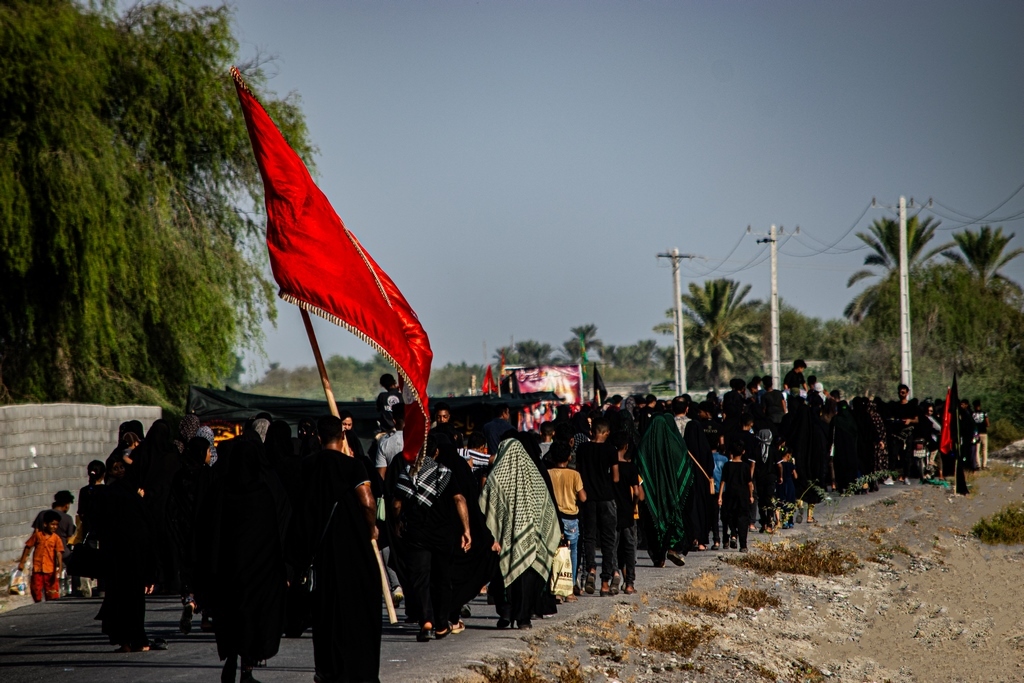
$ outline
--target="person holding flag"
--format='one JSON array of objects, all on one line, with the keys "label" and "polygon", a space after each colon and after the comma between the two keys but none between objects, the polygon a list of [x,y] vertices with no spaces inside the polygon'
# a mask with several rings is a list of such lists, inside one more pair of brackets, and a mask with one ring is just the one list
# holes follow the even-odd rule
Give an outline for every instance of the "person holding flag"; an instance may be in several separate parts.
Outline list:
[{"label": "person holding flag", "polygon": [[942,424],[942,430],[939,449],[943,456],[952,457],[955,473],[955,491],[957,495],[965,495],[969,493],[965,472],[969,459],[969,450],[964,448],[962,429],[962,421],[960,417],[960,402],[958,391],[956,374],[954,374],[952,384],[948,390],[943,413]]}]

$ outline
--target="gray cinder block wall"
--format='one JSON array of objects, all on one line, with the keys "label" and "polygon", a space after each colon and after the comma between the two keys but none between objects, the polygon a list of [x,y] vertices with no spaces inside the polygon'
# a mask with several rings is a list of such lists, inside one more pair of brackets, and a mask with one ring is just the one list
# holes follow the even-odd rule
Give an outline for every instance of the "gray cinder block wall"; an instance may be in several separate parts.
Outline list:
[{"label": "gray cinder block wall", "polygon": [[148,406],[108,406],[81,404],[27,404],[0,407],[0,571],[8,569],[10,564],[16,562],[31,531],[30,525],[39,511],[49,508],[57,490],[69,490],[76,495],[76,502],[69,511],[73,516],[76,510],[78,490],[88,483],[86,467],[91,459],[105,460],[116,444],[119,424],[125,421],[140,420],[146,428],[161,417],[161,408]]}]

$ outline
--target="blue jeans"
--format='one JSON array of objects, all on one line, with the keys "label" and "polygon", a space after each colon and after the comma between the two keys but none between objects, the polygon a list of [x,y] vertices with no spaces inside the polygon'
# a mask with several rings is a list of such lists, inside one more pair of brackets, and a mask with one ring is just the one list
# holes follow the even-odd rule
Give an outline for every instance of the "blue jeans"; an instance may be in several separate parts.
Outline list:
[{"label": "blue jeans", "polygon": [[578,585],[578,543],[580,535],[579,530],[579,519],[561,519],[563,533],[568,541],[572,565],[572,573],[574,585]]}]

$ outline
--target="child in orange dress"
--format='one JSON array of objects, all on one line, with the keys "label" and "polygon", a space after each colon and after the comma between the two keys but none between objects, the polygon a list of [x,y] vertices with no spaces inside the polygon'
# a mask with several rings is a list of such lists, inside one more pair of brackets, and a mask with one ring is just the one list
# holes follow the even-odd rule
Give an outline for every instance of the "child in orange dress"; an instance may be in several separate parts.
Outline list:
[{"label": "child in orange dress", "polygon": [[34,549],[32,566],[33,572],[30,585],[32,598],[36,603],[45,600],[57,600],[60,596],[59,578],[62,571],[62,554],[65,546],[57,532],[60,522],[60,516],[55,510],[47,510],[42,517],[42,530],[35,530],[27,542],[18,565],[19,571],[23,571],[30,551]]}]

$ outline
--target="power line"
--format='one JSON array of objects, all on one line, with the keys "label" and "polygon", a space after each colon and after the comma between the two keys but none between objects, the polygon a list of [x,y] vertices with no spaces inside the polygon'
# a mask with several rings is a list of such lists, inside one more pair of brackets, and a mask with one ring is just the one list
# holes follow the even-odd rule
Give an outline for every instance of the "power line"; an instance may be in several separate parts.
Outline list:
[{"label": "power line", "polygon": [[809,238],[824,246],[825,250],[831,249],[835,247],[849,235],[854,230],[870,209],[872,204],[868,203],[862,212],[846,231],[836,240],[830,244],[827,244],[816,238],[813,235],[805,233]]},{"label": "power line", "polygon": [[[950,230],[981,223],[985,221],[994,222],[1006,222],[1009,220],[1015,220],[1024,215],[1024,211],[1016,214],[1011,218],[990,218],[993,214],[1009,202],[1024,189],[1024,183],[1021,183],[1007,198],[986,213],[979,217],[975,217],[947,206],[933,199],[931,201],[935,204],[953,213],[961,216],[970,220],[948,228],[939,228],[945,230]],[[946,217],[950,220],[960,220],[948,217]]]}]

